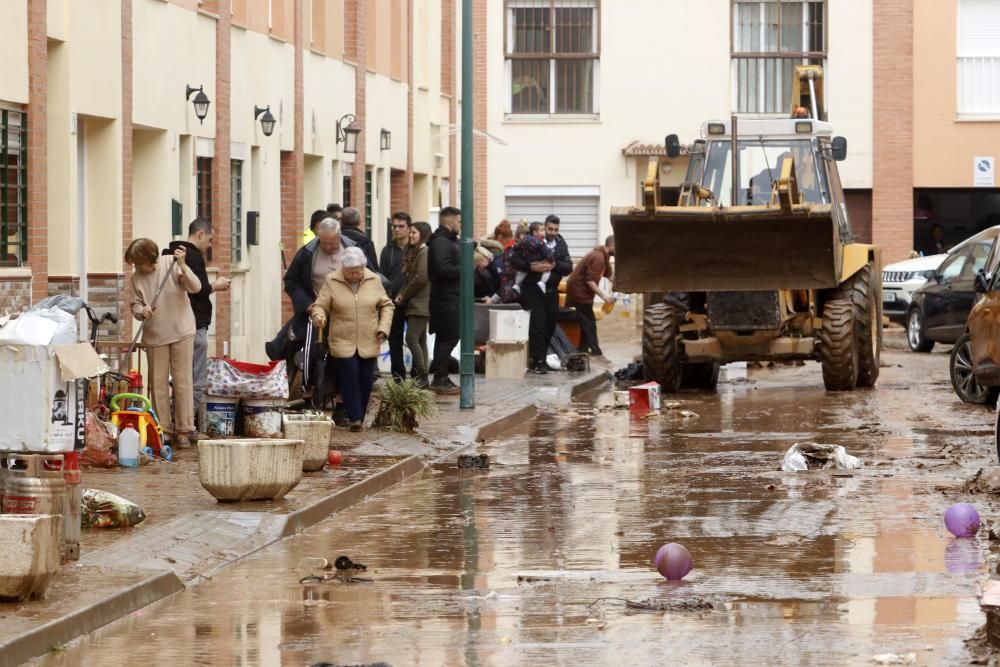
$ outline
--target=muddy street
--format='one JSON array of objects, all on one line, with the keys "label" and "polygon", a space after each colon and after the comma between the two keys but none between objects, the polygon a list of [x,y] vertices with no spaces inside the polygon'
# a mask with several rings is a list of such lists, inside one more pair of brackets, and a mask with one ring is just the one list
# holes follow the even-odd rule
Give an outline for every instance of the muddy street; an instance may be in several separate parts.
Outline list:
[{"label": "muddy street", "polygon": [[[754,664],[869,665],[877,654],[915,654],[916,664],[949,665],[969,662],[965,641],[985,622],[977,600],[978,585],[994,565],[986,535],[958,541],[944,530],[943,511],[959,500],[974,503],[988,523],[998,504],[960,491],[962,483],[994,458],[990,409],[959,403],[948,382],[946,353],[906,354],[897,348],[886,352],[877,390],[837,394],[824,392],[818,365],[751,370],[748,378],[721,383],[718,394],[681,394],[678,400],[697,417],[682,417],[677,409],[646,416],[613,409],[611,391],[594,394],[564,410],[546,412],[480,451],[491,456],[490,470],[460,470],[451,460],[291,538],[275,544],[197,586],[132,615],[36,662],[43,665],[187,664],[192,665],[286,665],[384,663],[392,665],[687,665]],[[796,441],[841,444],[864,464],[860,470],[782,473],[781,456]],[[313,558],[333,560],[342,554],[367,565],[363,583],[299,583],[315,569]],[[650,563],[658,546],[678,541],[692,552],[695,569],[681,582],[666,582]],[[654,600],[661,610],[628,609],[624,601]]]}]

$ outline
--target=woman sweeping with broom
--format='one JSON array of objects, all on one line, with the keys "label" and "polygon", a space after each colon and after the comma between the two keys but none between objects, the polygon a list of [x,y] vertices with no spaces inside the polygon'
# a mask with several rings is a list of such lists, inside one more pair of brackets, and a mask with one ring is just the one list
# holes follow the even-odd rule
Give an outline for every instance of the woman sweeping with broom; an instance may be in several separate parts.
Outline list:
[{"label": "woman sweeping with broom", "polygon": [[[192,363],[194,338],[196,331],[195,320],[188,296],[201,291],[201,282],[186,264],[186,249],[176,249],[171,260],[161,259],[157,243],[147,238],[133,240],[125,254],[125,261],[134,267],[130,278],[132,293],[131,311],[134,317],[142,322],[142,343],[147,355],[153,408],[156,412],[165,435],[174,447],[180,449],[190,446],[195,433],[194,420]],[[171,415],[170,386],[171,376],[173,380],[175,414]]]}]

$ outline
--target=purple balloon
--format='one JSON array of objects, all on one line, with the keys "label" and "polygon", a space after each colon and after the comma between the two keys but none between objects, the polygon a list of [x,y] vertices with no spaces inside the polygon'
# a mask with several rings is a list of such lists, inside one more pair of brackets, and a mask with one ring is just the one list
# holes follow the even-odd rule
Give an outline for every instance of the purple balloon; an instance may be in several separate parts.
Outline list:
[{"label": "purple balloon", "polygon": [[963,538],[968,537],[974,537],[977,533],[980,527],[980,518],[977,511],[972,505],[965,503],[956,503],[947,510],[944,518],[946,527],[955,537]]},{"label": "purple balloon", "polygon": [[683,546],[675,543],[669,543],[660,547],[655,556],[654,563],[659,573],[669,580],[680,580],[691,571],[693,564],[691,553]]}]

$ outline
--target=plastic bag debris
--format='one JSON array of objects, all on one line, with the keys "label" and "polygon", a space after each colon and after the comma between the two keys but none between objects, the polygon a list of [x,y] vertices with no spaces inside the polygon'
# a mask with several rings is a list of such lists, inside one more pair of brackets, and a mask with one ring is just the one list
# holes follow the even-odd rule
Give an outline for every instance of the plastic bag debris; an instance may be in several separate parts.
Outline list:
[{"label": "plastic bag debris", "polygon": [[114,451],[116,444],[117,430],[113,423],[101,421],[93,411],[87,411],[85,426],[85,447],[79,462],[81,466],[94,467],[113,468],[118,466],[118,461]]},{"label": "plastic bag debris", "polygon": [[782,472],[794,472],[819,469],[835,468],[840,469],[856,469],[862,467],[859,459],[848,454],[843,446],[815,443],[796,443],[785,453],[782,466]]},{"label": "plastic bag debris", "polygon": [[54,308],[75,316],[86,304],[82,298],[64,294],[44,298],[29,308],[27,312],[31,312],[49,308]]},{"label": "plastic bag debris", "polygon": [[63,344],[72,344],[76,342],[77,330],[75,317],[58,308],[42,308],[23,313],[15,319],[8,322],[0,329],[0,342],[12,345],[30,345],[43,346]]},{"label": "plastic bag debris", "polygon": [[881,665],[906,664],[916,664],[916,654],[912,652],[902,655],[890,653],[881,654],[873,656],[873,663]]},{"label": "plastic bag debris", "polygon": [[142,522],[145,518],[145,514],[138,505],[126,499],[111,493],[95,489],[84,489],[82,494],[81,509],[81,524],[83,528],[119,528],[135,526]]}]

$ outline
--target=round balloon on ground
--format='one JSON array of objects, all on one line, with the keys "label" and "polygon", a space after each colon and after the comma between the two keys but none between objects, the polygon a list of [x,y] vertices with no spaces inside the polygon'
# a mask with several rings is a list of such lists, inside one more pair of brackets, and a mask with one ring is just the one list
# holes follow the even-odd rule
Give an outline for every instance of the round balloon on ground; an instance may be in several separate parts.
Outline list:
[{"label": "round balloon on ground", "polygon": [[660,547],[654,559],[654,563],[660,574],[669,580],[680,580],[691,571],[693,564],[692,556],[684,546],[674,543],[669,543]]},{"label": "round balloon on ground", "polygon": [[977,511],[972,505],[965,503],[956,503],[948,509],[945,515],[945,523],[947,530],[957,537],[974,537],[980,528],[980,518]]}]

